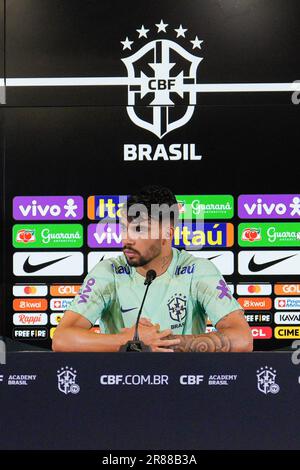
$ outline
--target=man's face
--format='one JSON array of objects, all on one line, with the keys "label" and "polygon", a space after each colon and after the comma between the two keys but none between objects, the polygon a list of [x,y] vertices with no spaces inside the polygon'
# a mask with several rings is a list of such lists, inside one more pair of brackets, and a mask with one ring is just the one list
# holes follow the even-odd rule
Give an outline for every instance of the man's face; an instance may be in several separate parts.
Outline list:
[{"label": "man's face", "polygon": [[123,251],[129,265],[136,267],[143,266],[145,265],[161,254],[162,245],[161,228],[158,221],[151,219],[145,219],[137,221],[128,219],[124,217],[120,220],[123,247]]}]

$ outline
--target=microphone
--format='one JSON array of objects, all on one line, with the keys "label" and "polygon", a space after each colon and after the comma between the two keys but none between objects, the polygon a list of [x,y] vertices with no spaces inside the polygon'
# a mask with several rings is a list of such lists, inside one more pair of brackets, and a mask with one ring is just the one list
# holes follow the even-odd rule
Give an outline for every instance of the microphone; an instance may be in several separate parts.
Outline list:
[{"label": "microphone", "polygon": [[144,284],[147,286],[145,292],[139,312],[137,318],[135,328],[135,332],[133,338],[133,340],[129,341],[124,345],[120,346],[119,352],[151,352],[151,347],[145,344],[140,340],[138,332],[138,327],[144,303],[150,286],[153,281],[157,275],[154,270],[149,270],[146,274],[146,278]]}]

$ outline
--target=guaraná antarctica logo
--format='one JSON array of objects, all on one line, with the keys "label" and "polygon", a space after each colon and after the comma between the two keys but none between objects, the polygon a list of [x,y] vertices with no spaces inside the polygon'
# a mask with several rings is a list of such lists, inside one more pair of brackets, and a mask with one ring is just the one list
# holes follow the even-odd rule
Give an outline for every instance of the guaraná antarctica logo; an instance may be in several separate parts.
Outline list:
[{"label": "guaran\u00e1 antarctica logo", "polygon": [[[197,98],[197,74],[199,65],[203,58],[193,54],[181,45],[179,41],[184,42],[185,47],[190,46],[192,51],[199,52],[203,41],[196,36],[192,39],[188,39],[188,30],[181,25],[177,28],[172,28],[161,19],[160,24],[155,24],[155,39],[151,40],[148,35],[153,36],[153,31],[142,26],[137,30],[139,43],[146,43],[133,54],[121,59],[126,67],[129,81],[128,90],[128,101],[127,112],[133,123],[153,133],[160,139],[173,130],[185,125],[192,118]],[[126,37],[121,43],[124,51],[132,51],[137,42]]]}]

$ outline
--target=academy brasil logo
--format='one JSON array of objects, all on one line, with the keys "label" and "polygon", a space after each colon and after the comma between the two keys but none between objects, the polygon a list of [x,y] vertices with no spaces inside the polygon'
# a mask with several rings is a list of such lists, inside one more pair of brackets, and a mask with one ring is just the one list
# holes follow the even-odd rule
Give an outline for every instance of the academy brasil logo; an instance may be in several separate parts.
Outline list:
[{"label": "academy brasil logo", "polygon": [[[147,42],[133,54],[122,59],[127,69],[128,78],[132,84],[128,86],[128,100],[127,113],[133,123],[153,133],[160,139],[173,130],[185,125],[193,115],[197,97],[197,92],[194,86],[197,82],[198,67],[203,58],[193,54],[177,42],[181,40],[193,50],[199,52],[203,41],[196,36],[192,39],[188,39],[188,30],[181,25],[177,28],[172,28],[162,20],[159,24],[155,25],[157,39],[150,40],[149,35],[153,36],[153,32],[142,25],[140,29],[135,30],[138,34],[138,41],[132,41],[127,38],[121,42],[124,51],[131,51],[136,43]],[[178,105],[183,110],[178,112]],[[146,113],[143,106],[147,107]]]}]

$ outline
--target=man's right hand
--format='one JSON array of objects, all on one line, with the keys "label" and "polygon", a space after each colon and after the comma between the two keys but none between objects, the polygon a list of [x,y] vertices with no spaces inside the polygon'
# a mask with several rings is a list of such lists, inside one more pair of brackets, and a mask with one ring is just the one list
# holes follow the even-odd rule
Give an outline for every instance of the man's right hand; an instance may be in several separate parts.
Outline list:
[{"label": "man's right hand", "polygon": [[[145,344],[150,346],[153,352],[174,352],[173,349],[167,348],[169,347],[177,345],[180,343],[180,339],[170,339],[166,340],[165,337],[172,335],[172,331],[169,329],[159,332],[159,325],[152,325],[151,322],[147,322],[141,321],[139,324],[139,337]],[[132,339],[135,331],[135,325],[130,328],[123,328],[120,333],[123,334],[130,340]]]}]

